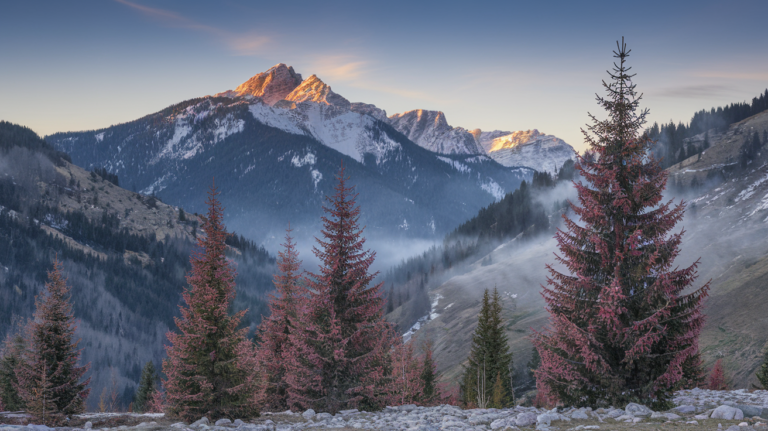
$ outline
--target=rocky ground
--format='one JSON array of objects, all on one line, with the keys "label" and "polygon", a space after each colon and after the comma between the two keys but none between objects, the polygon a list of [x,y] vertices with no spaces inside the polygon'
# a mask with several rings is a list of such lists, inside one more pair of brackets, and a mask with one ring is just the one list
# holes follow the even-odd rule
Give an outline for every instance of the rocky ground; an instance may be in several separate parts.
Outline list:
[{"label": "rocky ground", "polygon": [[[389,407],[380,412],[342,411],[335,415],[308,410],[302,413],[264,413],[261,417],[250,420],[221,419],[213,423],[204,418],[193,423],[173,422],[160,414],[90,414],[77,416],[71,420],[69,427],[57,428],[61,430],[155,431],[159,430],[182,431],[287,431],[307,429],[374,430],[464,430],[500,430],[576,431],[585,430],[650,430],[679,431],[692,430],[749,431],[768,431],[768,391],[714,391],[695,389],[677,392],[674,398],[676,408],[666,412],[656,412],[637,404],[630,404],[621,408],[563,408],[548,410],[520,406],[508,409],[481,409],[463,410],[454,406],[421,407],[413,405]],[[26,417],[22,414],[5,414],[0,417],[0,431],[34,430],[45,431],[51,429],[38,425],[22,425]]]}]

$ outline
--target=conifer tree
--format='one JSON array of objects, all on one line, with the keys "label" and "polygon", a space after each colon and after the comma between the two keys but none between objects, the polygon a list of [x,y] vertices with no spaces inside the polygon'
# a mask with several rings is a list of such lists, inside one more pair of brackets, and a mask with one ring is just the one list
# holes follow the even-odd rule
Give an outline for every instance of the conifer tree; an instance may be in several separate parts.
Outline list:
[{"label": "conifer tree", "polygon": [[541,357],[541,365],[537,371],[537,388],[551,399],[558,399],[567,405],[624,405],[630,401],[659,406],[666,405],[672,392],[686,381],[686,375],[696,374],[694,360],[698,347],[698,336],[703,324],[702,302],[708,292],[708,284],[687,294],[682,293],[695,281],[698,261],[684,269],[672,268],[683,234],[669,234],[683,216],[684,204],[660,203],[667,176],[649,152],[652,142],[647,135],[638,136],[648,111],[637,112],[641,96],[637,97],[626,62],[629,52],[622,40],[615,55],[619,60],[610,76],[613,81],[603,84],[608,94],[607,98],[597,97],[598,104],[607,111],[607,119],[602,121],[591,115],[593,123],[584,133],[590,149],[578,162],[577,168],[585,182],[575,183],[581,207],[572,203],[572,210],[580,219],[580,223],[564,215],[565,229],[555,233],[562,254],[556,257],[568,270],[562,274],[549,265],[550,277],[543,293],[550,316],[551,328],[535,335],[533,341]]},{"label": "conifer tree", "polygon": [[289,227],[287,231],[282,251],[278,252],[277,266],[279,273],[274,276],[275,294],[270,294],[269,303],[270,315],[262,320],[259,329],[259,337],[261,341],[258,352],[260,365],[268,377],[264,408],[271,411],[284,411],[289,408],[287,401],[287,389],[285,381],[286,365],[291,350],[289,346],[289,336],[296,322],[302,301],[306,296],[306,291],[301,282],[300,260]]},{"label": "conifer tree", "polygon": [[148,408],[153,395],[158,389],[156,385],[158,378],[154,365],[152,361],[148,361],[143,368],[138,387],[135,396],[133,405],[136,412],[141,413],[145,412]]},{"label": "conifer tree", "polygon": [[513,403],[514,395],[511,382],[512,360],[512,354],[509,349],[501,315],[502,309],[501,298],[496,287],[492,294],[486,289],[483,296],[481,311],[478,317],[478,325],[473,336],[470,354],[462,382],[463,402],[468,405],[475,405],[484,409],[493,398],[493,392],[496,385],[500,388],[495,399],[497,408],[507,407]]},{"label": "conifer tree", "polygon": [[370,285],[376,274],[368,273],[376,253],[363,249],[365,240],[358,225],[360,208],[356,205],[352,187],[347,186],[343,165],[337,177],[336,194],[327,198],[330,205],[324,206],[323,229],[313,252],[321,261],[319,273],[310,273],[306,279],[308,290],[307,303],[289,340],[291,350],[286,379],[289,404],[334,413],[347,408],[374,410],[384,407],[392,372],[391,353],[396,337],[391,325],[384,320],[381,284]]},{"label": "conifer tree", "polygon": [[71,299],[70,290],[62,273],[62,264],[56,259],[52,270],[48,272],[48,281],[43,292],[36,297],[34,318],[27,328],[27,337],[29,344],[23,356],[21,365],[16,370],[18,381],[17,389],[29,412],[38,421],[47,425],[58,425],[69,415],[81,413],[85,410],[85,401],[91,389],[87,388],[91,378],[80,381],[90,365],[77,366],[81,352],[78,348],[79,340],[73,340],[76,326]]},{"label": "conifer tree", "polygon": [[13,411],[25,410],[25,405],[17,390],[18,382],[16,371],[22,364],[22,356],[26,347],[23,336],[18,332],[8,334],[4,343],[0,360],[0,401],[6,410]]},{"label": "conifer tree", "polygon": [[756,374],[758,380],[763,389],[768,390],[768,349],[766,349],[764,356],[764,360],[762,365]]},{"label": "conifer tree", "polygon": [[724,369],[721,359],[718,359],[715,363],[710,373],[708,384],[708,389],[715,390],[726,390],[727,388]]},{"label": "conifer tree", "polygon": [[421,383],[423,388],[422,403],[430,404],[437,399],[439,395],[437,387],[438,375],[435,362],[433,358],[433,352],[432,345],[429,341],[424,344],[424,358],[421,367]]},{"label": "conifer tree", "polygon": [[421,404],[423,400],[424,387],[422,378],[422,369],[417,357],[414,357],[413,343],[404,343],[400,342],[395,345],[392,354],[392,376],[390,394],[387,405],[401,405],[417,403]]},{"label": "conifer tree", "polygon": [[166,347],[168,357],[163,363],[163,370],[167,378],[164,382],[166,408],[169,413],[188,421],[196,420],[203,416],[213,419],[224,417],[234,417],[245,418],[257,415],[261,392],[261,382],[253,344],[246,336],[247,328],[236,329],[247,309],[230,315],[229,309],[235,297],[235,271],[225,256],[227,233],[222,221],[223,208],[217,197],[218,193],[214,184],[209,192],[207,201],[208,213],[202,228],[206,235],[198,237],[198,248],[190,258],[192,268],[187,278],[189,286],[182,294],[184,305],[180,305],[181,317],[174,319],[180,333],[169,331],[167,335],[171,345]]}]

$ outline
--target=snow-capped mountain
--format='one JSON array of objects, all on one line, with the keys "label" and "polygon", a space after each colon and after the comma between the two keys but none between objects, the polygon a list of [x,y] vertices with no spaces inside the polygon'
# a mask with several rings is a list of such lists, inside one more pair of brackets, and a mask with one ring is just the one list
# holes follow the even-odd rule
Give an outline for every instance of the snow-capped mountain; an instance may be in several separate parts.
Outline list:
[{"label": "snow-capped mountain", "polygon": [[543,172],[555,173],[568,160],[575,160],[576,152],[571,146],[555,136],[543,134],[534,128],[533,130],[510,132],[497,131],[489,132],[481,132],[478,139],[481,147],[486,151],[488,155],[498,162],[507,167],[524,166]]},{"label": "snow-capped mountain", "polygon": [[421,148],[384,121],[386,113],[372,105],[351,104],[315,75],[304,80],[288,66],[281,64],[257,75],[233,90],[184,102],[138,120],[96,131],[54,134],[47,140],[71,155],[75,163],[88,168],[99,166],[119,175],[121,184],[147,194],[155,193],[166,202],[197,211],[203,211],[204,195],[214,176],[229,214],[227,222],[231,228],[258,240],[278,239],[289,221],[300,230],[315,233],[325,195],[333,195],[334,178],[342,162],[357,189],[368,235],[438,238],[474,214],[480,209],[518,187],[522,180],[531,178],[533,170],[506,168],[485,155],[440,155]]},{"label": "snow-capped mountain", "polygon": [[400,114],[395,114],[389,117],[389,123],[396,129],[405,135],[412,141],[431,151],[446,154],[484,154],[483,150],[479,147],[474,136],[464,128],[454,128],[449,125],[443,112],[418,109]]}]

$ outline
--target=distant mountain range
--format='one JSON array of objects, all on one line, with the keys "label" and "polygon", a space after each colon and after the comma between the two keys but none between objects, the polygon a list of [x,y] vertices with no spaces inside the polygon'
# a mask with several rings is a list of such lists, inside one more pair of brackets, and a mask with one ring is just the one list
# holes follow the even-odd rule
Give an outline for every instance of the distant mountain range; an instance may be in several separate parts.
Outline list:
[{"label": "distant mountain range", "polygon": [[416,110],[388,117],[384,111],[371,104],[351,103],[314,75],[304,79],[290,67],[280,63],[231,90],[211,96],[185,101],[137,120],[95,131],[58,133],[45,138],[59,150],[69,153],[76,164],[88,168],[102,167],[119,176],[122,185],[147,194],[157,194],[163,201],[201,212],[205,191],[214,176],[228,210],[228,225],[254,239],[268,242],[290,223],[312,235],[318,227],[324,195],[333,194],[334,176],[343,162],[359,194],[368,236],[439,238],[485,206],[517,188],[523,180],[531,180],[534,170],[555,172],[566,160],[574,158],[575,151],[560,139],[534,132],[473,132],[449,126],[442,112]]}]

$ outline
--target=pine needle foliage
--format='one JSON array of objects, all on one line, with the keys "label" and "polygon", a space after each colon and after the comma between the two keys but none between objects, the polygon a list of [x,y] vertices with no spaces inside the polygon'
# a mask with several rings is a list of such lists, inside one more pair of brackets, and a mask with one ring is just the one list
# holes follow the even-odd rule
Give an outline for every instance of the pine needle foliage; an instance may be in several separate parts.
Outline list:
[{"label": "pine needle foliage", "polygon": [[[501,314],[502,310],[502,301],[497,289],[495,287],[492,294],[486,289],[483,296],[481,310],[478,317],[478,325],[473,336],[468,363],[465,367],[462,385],[463,402],[467,405],[476,405],[481,408],[489,407],[488,403],[492,401],[494,408],[505,408],[514,404],[514,395],[511,380],[513,358],[509,348]],[[498,392],[494,398],[494,391]]]},{"label": "pine needle foliage", "polygon": [[708,383],[708,389],[713,390],[726,390],[727,386],[724,368],[723,364],[721,359],[718,359],[715,363],[710,373]]},{"label": "pine needle foliage", "polygon": [[370,273],[369,268],[375,257],[375,253],[364,249],[363,229],[358,226],[360,210],[355,201],[354,187],[349,187],[343,164],[337,177],[336,195],[326,198],[329,205],[323,207],[326,215],[322,217],[323,228],[313,251],[320,261],[319,273],[309,273],[305,279],[308,290],[306,303],[300,315],[300,322],[290,336],[290,350],[286,380],[288,387],[288,404],[332,413],[351,408],[371,411],[383,408],[389,396],[392,378],[392,349],[397,338],[392,326],[383,319],[382,284],[371,284],[377,273]]},{"label": "pine needle foliage", "polygon": [[25,410],[25,406],[24,402],[17,390],[18,384],[18,379],[16,375],[16,371],[22,364],[22,356],[26,348],[26,344],[22,335],[18,333],[9,333],[4,343],[0,357],[0,401],[6,410],[13,411]]},{"label": "pine needle foliage", "polygon": [[672,268],[684,232],[669,234],[684,215],[685,203],[661,202],[668,175],[650,153],[653,142],[645,135],[639,135],[649,110],[638,111],[640,99],[626,63],[630,52],[622,40],[613,55],[617,60],[610,75],[611,81],[603,83],[607,97],[597,96],[597,103],[606,110],[607,119],[601,120],[590,114],[592,123],[584,134],[590,150],[578,158],[577,168],[582,179],[576,183],[579,205],[570,205],[579,221],[563,216],[565,228],[555,234],[561,254],[555,259],[568,270],[562,274],[548,264],[549,277],[543,293],[550,316],[550,329],[534,335],[533,341],[541,357],[541,365],[536,372],[537,388],[550,399],[577,406],[622,405],[633,402],[660,407],[668,406],[672,392],[691,381],[697,371],[698,336],[704,322],[702,306],[710,284],[691,291],[699,261],[686,268]]},{"label": "pine needle foliage", "polygon": [[146,412],[154,392],[158,390],[157,385],[158,377],[153,361],[148,361],[143,368],[133,404],[134,410],[139,413]]},{"label": "pine needle foliage", "polygon": [[206,235],[198,237],[198,248],[190,258],[192,268],[187,278],[189,286],[182,294],[184,304],[180,306],[181,317],[175,319],[179,332],[169,331],[167,335],[170,345],[166,347],[168,357],[163,363],[163,370],[167,378],[163,383],[167,412],[186,421],[196,420],[203,416],[213,419],[225,417],[247,418],[258,415],[258,406],[262,391],[259,371],[255,355],[255,345],[246,338],[247,328],[236,329],[247,309],[230,315],[229,311],[235,296],[235,270],[225,256],[227,232],[223,222],[223,208],[217,197],[218,193],[214,184],[208,194],[207,204],[208,208],[207,216],[202,227]]},{"label": "pine needle foliage", "polygon": [[764,360],[759,370],[757,371],[756,376],[759,382],[763,389],[768,390],[768,349],[765,350],[764,356]]},{"label": "pine needle foliage", "polygon": [[291,351],[289,344],[289,338],[297,322],[299,311],[307,292],[302,280],[301,263],[289,227],[286,233],[282,251],[278,252],[277,266],[279,271],[274,277],[275,294],[270,294],[269,301],[270,315],[262,320],[258,332],[261,342],[259,348],[259,363],[268,376],[264,408],[270,411],[284,411],[289,408],[287,398],[286,367]]},{"label": "pine needle foliage", "polygon": [[55,258],[53,269],[48,272],[48,281],[43,292],[36,297],[34,318],[27,328],[28,345],[16,373],[18,380],[17,389],[28,411],[37,422],[50,426],[61,424],[67,416],[84,412],[86,399],[91,390],[87,387],[91,378],[80,381],[90,365],[77,366],[81,352],[78,348],[79,340],[74,340],[74,334],[77,327],[74,316],[69,287],[62,272],[63,265]]}]

